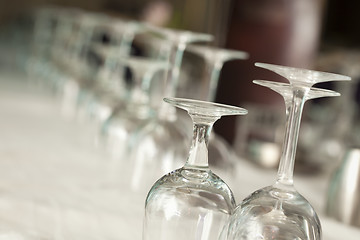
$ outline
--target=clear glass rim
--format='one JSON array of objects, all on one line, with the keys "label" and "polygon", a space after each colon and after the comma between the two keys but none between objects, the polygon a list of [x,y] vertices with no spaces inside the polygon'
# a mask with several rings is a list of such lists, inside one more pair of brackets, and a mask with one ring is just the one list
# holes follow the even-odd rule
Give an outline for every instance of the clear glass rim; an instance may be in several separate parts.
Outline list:
[{"label": "clear glass rim", "polygon": [[199,100],[180,98],[164,98],[163,100],[168,103],[174,106],[185,110],[190,114],[196,114],[198,115],[219,117],[229,115],[244,115],[248,113],[246,109],[230,105],[223,104],[203,101]]},{"label": "clear glass rim", "polygon": [[200,45],[191,44],[186,47],[186,51],[188,51],[198,55],[202,55],[204,56],[208,54],[213,56],[222,55],[220,56],[225,56],[230,58],[243,59],[247,59],[250,55],[246,52],[238,50],[221,48],[212,46]]},{"label": "clear glass rim", "polygon": [[[264,80],[253,80],[253,83],[262,86],[270,88],[282,95],[289,95],[286,90],[291,90],[293,85],[289,83],[275,82]],[[335,91],[331,90],[313,87],[310,87],[309,90],[310,90],[307,94],[306,99],[311,99],[323,97],[331,97],[340,96],[341,94]]]},{"label": "clear glass rim", "polygon": [[[274,64],[255,62],[255,66],[269,70],[274,72],[288,79],[290,82],[296,80],[296,82],[311,83],[315,84],[316,83],[331,81],[348,81],[352,79],[348,76],[332,73],[306,69],[279,65]],[[302,78],[300,81],[298,80]]]},{"label": "clear glass rim", "polygon": [[204,41],[205,42],[212,41],[214,38],[214,36],[210,34],[205,33],[193,32],[188,30],[184,30],[168,28],[160,27],[148,24],[146,26],[149,31],[153,31],[159,34],[165,38],[171,41],[176,41],[189,43],[190,42],[200,42]]}]

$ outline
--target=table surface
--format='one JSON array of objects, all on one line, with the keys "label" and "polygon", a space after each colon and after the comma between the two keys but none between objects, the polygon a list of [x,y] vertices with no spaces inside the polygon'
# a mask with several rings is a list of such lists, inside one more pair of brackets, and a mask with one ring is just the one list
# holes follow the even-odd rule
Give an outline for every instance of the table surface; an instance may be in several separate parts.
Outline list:
[{"label": "table surface", "polygon": [[[4,224],[0,228],[0,239],[141,239],[142,219],[145,198],[143,194],[128,193],[118,187],[92,187],[105,179],[111,165],[103,149],[94,147],[94,137],[97,131],[91,123],[63,118],[60,103],[50,92],[35,86],[33,82],[27,80],[24,74],[1,70],[0,76],[0,221]],[[329,174],[311,176],[295,176],[295,187],[314,207],[319,214],[322,223],[324,240],[336,240],[340,239],[355,240],[360,239],[360,229],[342,224],[326,217],[323,212]],[[217,172],[230,186],[234,193],[238,202],[255,190],[271,184],[277,174],[274,170],[262,169],[243,159],[238,159],[234,177],[223,173]]]}]

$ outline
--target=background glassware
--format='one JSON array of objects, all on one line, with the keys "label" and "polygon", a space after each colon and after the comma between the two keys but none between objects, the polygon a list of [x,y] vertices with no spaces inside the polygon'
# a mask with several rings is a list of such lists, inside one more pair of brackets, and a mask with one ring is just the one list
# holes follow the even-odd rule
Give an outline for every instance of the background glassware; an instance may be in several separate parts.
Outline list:
[{"label": "background glassware", "polygon": [[168,63],[161,61],[139,57],[130,57],[122,60],[124,65],[129,67],[132,74],[132,83],[133,85],[130,90],[130,94],[125,106],[113,112],[107,120],[103,124],[101,131],[101,136],[112,158],[121,161],[126,161],[127,159],[129,149],[128,148],[132,139],[132,135],[146,123],[149,121],[149,118],[154,117],[154,111],[150,105],[150,94],[149,92],[151,84],[155,74],[160,71],[168,69]]},{"label": "background glassware", "polygon": [[205,63],[205,69],[204,73],[205,77],[202,80],[200,92],[199,99],[206,101],[213,101],[215,100],[220,74],[224,64],[229,61],[234,60],[243,60],[248,59],[248,53],[241,51],[228,49],[224,49],[216,47],[200,45],[188,45],[185,50],[191,52],[194,54],[198,55],[204,59]]},{"label": "background glassware", "polygon": [[[135,42],[136,46],[138,46],[141,50],[141,51],[146,57],[162,61],[169,61],[169,57],[172,47],[172,43],[168,39],[162,38],[153,34],[154,33],[145,34],[139,35]],[[168,71],[164,72],[160,72],[154,77],[159,79],[152,82],[150,91],[151,99],[151,105],[154,109],[158,109],[163,103],[164,85],[165,87],[167,73]]]},{"label": "background glassware", "polygon": [[[44,72],[48,66],[47,60],[48,60],[51,47],[53,33],[54,27],[53,25],[54,11],[48,8],[42,8],[36,9],[33,13],[33,29],[31,47],[31,52],[27,62],[26,70],[29,77],[37,81],[43,77]],[[40,82],[37,83],[40,84]]]},{"label": "background glassware", "polygon": [[331,217],[339,221],[359,227],[360,227],[360,205],[358,200],[360,193],[359,189],[360,175],[360,149],[356,148],[350,148],[346,153],[342,159],[341,163],[332,176],[328,188],[328,194],[326,200],[326,214]]},{"label": "background glassware", "polygon": [[293,183],[293,171],[295,159],[296,148],[303,107],[305,101],[310,99],[328,96],[338,96],[339,94],[335,92],[311,87],[314,83],[339,80],[350,80],[350,78],[345,76],[308,70],[261,63],[256,63],[256,66],[271,70],[288,79],[291,84],[280,83],[258,80],[254,81],[254,83],[270,88],[283,96],[285,103],[287,120],[282,154],[275,184],[256,191],[244,200],[236,209],[228,224],[228,229],[224,229],[227,234],[227,239],[254,239],[258,238],[269,239],[321,239],[321,225],[318,217],[315,211],[307,200],[295,190]]},{"label": "background glassware", "polygon": [[281,154],[281,145],[283,138],[285,116],[282,115],[283,110],[277,106],[269,106],[262,104],[249,103],[245,106],[251,114],[246,118],[237,120],[236,125],[236,137],[233,146],[238,156],[266,168],[277,168]]},{"label": "background glassware", "polygon": [[118,20],[110,19],[109,22],[112,37],[111,44],[106,45],[97,43],[93,44],[92,48],[104,59],[104,62],[97,73],[95,84],[92,89],[88,100],[85,109],[94,121],[99,129],[104,122],[117,108],[121,108],[121,105],[125,104],[128,98],[129,87],[127,81],[129,80],[125,73],[126,69],[123,59],[131,56],[132,43],[136,35],[147,31],[146,27],[139,22]]},{"label": "background glassware", "polygon": [[165,101],[173,105],[186,110],[191,117],[194,123],[193,132],[194,134],[190,151],[186,164],[181,168],[173,171],[162,177],[154,184],[149,193],[146,200],[143,239],[217,239],[220,233],[222,228],[235,206],[235,201],[232,193],[228,186],[216,175],[209,169],[208,162],[208,155],[207,146],[211,130],[214,122],[224,115],[238,115],[247,113],[246,109],[225,105],[187,99],[165,98]]},{"label": "background glassware", "polygon": [[[181,121],[178,121],[175,108],[161,103],[156,111],[156,117],[152,119],[141,129],[137,133],[132,142],[130,157],[136,168],[136,173],[132,177],[131,183],[133,190],[141,192],[145,195],[153,182],[164,174],[176,168],[181,166],[182,159],[186,156],[188,133],[184,131]],[[148,26],[149,30],[158,34],[168,40],[171,47],[169,55],[169,69],[166,75],[166,81],[163,92],[163,96],[167,96],[171,97],[175,96],[177,87],[179,81],[180,69],[184,50],[187,44],[191,42],[204,41],[210,41],[213,37],[207,34],[161,28]]]},{"label": "background glassware", "polygon": [[[95,25],[88,26],[85,22],[85,13],[76,9],[72,9],[68,11],[60,11],[57,15],[57,23],[55,33],[55,39],[52,50],[52,60],[56,66],[56,70],[59,77],[53,79],[56,90],[59,94],[62,102],[62,111],[65,117],[70,118],[74,118],[76,115],[77,106],[79,101],[79,96],[82,88],[92,82],[94,70],[92,67],[90,71],[87,71],[91,68],[88,66],[87,57],[88,44],[93,35],[93,29]],[[88,35],[88,30],[91,34]]]},{"label": "background glassware", "polygon": [[317,69],[324,71],[337,71],[341,74],[345,74],[352,78],[351,82],[346,84],[339,82],[329,85],[332,89],[342,93],[342,97],[337,101],[333,100],[325,101],[318,101],[308,106],[304,117],[306,120],[302,125],[302,130],[299,139],[298,157],[297,162],[301,161],[299,165],[307,165],[313,169],[318,169],[317,173],[324,173],[322,172],[332,173],[338,166],[341,160],[349,147],[357,146],[359,142],[358,139],[359,133],[357,125],[358,107],[357,94],[359,85],[360,69],[358,62],[360,61],[360,52],[356,50],[337,49],[337,50],[320,56],[317,62]]},{"label": "background glassware", "polygon": [[[211,102],[215,102],[216,92],[217,88],[221,70],[224,64],[228,61],[240,59],[244,60],[248,58],[248,54],[242,51],[223,49],[215,47],[196,45],[188,45],[185,51],[189,51],[202,57],[205,61],[205,75],[202,81],[200,89],[199,100],[203,100]],[[218,167],[226,171],[232,171],[234,168],[233,156],[231,147],[229,145],[223,138],[215,133],[213,133],[210,138],[208,149],[209,149],[209,162],[210,166]]]},{"label": "background glassware", "polygon": [[92,96],[91,92],[95,85],[96,81],[95,77],[99,69],[99,64],[95,61],[91,61],[91,45],[96,34],[96,30],[107,25],[109,21],[108,17],[101,14],[96,14],[85,12],[81,16],[75,23],[75,32],[73,31],[75,37],[71,36],[69,45],[70,47],[70,57],[66,63],[65,68],[70,74],[70,76],[65,83],[70,88],[64,88],[64,93],[65,101],[66,103],[67,90],[72,94],[74,99],[70,103],[75,116],[79,120],[84,120],[87,116],[86,107]]}]

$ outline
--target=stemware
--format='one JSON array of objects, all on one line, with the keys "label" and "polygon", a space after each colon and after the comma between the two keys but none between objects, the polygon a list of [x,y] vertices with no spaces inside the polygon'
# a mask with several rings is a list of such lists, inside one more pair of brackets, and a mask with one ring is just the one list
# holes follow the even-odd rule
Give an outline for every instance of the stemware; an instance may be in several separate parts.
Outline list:
[{"label": "stemware", "polygon": [[[154,181],[164,174],[170,171],[181,166],[182,159],[186,156],[188,134],[184,129],[181,122],[177,120],[176,112],[174,107],[163,103],[159,105],[156,111],[156,117],[152,119],[141,129],[136,133],[131,144],[130,151],[130,161],[134,163],[136,173],[132,177],[131,183],[133,191],[139,191],[145,194],[147,190]],[[179,80],[180,70],[183,54],[187,44],[191,42],[206,41],[210,41],[213,37],[207,34],[161,28],[149,26],[149,30],[157,33],[164,37],[168,40],[170,45],[169,62],[170,67],[166,74],[166,82],[163,91],[165,96],[173,97],[175,96]]]},{"label": "stemware", "polygon": [[90,101],[92,95],[91,92],[96,82],[96,75],[100,67],[98,63],[91,60],[91,45],[96,34],[96,30],[100,28],[105,28],[109,20],[107,16],[105,15],[86,12],[81,15],[80,19],[75,22],[78,28],[75,32],[79,33],[74,37],[70,37],[70,44],[71,53],[66,65],[71,77],[70,86],[75,84],[75,98],[73,104],[73,110],[77,115],[77,117],[84,117],[86,111],[80,111],[86,109],[87,103]]},{"label": "stemware", "polygon": [[113,112],[107,120],[102,124],[101,134],[110,153],[111,157],[115,159],[126,158],[128,141],[131,141],[131,135],[144,124],[150,118],[154,116],[153,112],[154,112],[150,105],[150,96],[149,92],[152,80],[153,80],[154,74],[161,70],[166,70],[169,64],[164,61],[158,61],[141,57],[130,57],[132,58],[123,59],[124,64],[129,67],[133,76],[133,86],[130,92],[130,95],[125,106]]},{"label": "stemware", "polygon": [[331,69],[336,69],[341,74],[345,73],[353,79],[349,84],[337,83],[331,84],[333,90],[341,92],[343,97],[337,101],[329,101],[323,102],[319,101],[307,107],[307,125],[316,126],[316,130],[310,127],[304,125],[299,140],[299,150],[298,158],[305,166],[310,165],[313,169],[317,168],[320,171],[332,171],[337,165],[347,150],[348,146],[354,144],[358,135],[356,129],[356,116],[358,109],[356,101],[358,88],[358,82],[360,75],[360,68],[357,63],[360,59],[360,55],[358,51],[354,50],[343,50],[324,54],[320,56],[317,64],[318,68],[325,71]]},{"label": "stemware", "polygon": [[312,85],[321,82],[340,80],[351,80],[347,76],[296,68],[260,63],[256,63],[256,66],[271,70],[288,79],[291,84],[271,82],[260,80],[255,80],[254,83],[270,88],[283,96],[286,108],[286,116],[287,120],[282,154],[275,184],[256,191],[248,197],[237,207],[228,224],[224,229],[224,238],[227,234],[227,239],[275,239],[279,240],[286,239],[305,239],[310,240],[321,239],[321,226],[320,221],[315,211],[308,201],[295,190],[293,183],[293,170],[294,166],[296,149],[303,107],[306,100],[328,96],[340,96],[338,93],[328,90],[312,88]]},{"label": "stemware", "polygon": [[195,100],[176,98],[164,98],[166,102],[182,109],[186,110],[193,120],[193,136],[191,148],[186,162],[184,166],[169,173],[158,180],[150,190],[146,199],[143,239],[149,240],[154,239],[217,239],[221,231],[222,227],[232,212],[235,205],[235,201],[232,192],[225,182],[211,171],[208,165],[208,153],[207,146],[212,127],[215,121],[226,115],[238,115],[248,113],[245,109],[231,106]]},{"label": "stemware", "polygon": [[125,83],[126,78],[125,73],[126,61],[123,60],[131,55],[131,51],[132,43],[136,35],[146,31],[146,27],[142,24],[138,22],[132,21],[127,22],[119,19],[114,20],[110,18],[109,23],[111,26],[110,28],[114,44],[107,45],[99,44],[93,44],[92,49],[104,59],[104,63],[99,69],[96,75],[95,85],[93,86],[86,109],[87,109],[88,113],[98,126],[101,126],[104,122],[113,112],[116,109],[129,98],[128,93],[128,87]]},{"label": "stemware", "polygon": [[186,51],[191,52],[200,56],[205,60],[205,76],[203,79],[202,87],[202,91],[199,95],[199,99],[206,101],[214,101],[216,96],[216,90],[217,90],[220,73],[223,66],[226,62],[233,60],[245,60],[248,58],[248,54],[245,52],[236,50],[217,48],[217,47],[198,45],[190,45],[186,47]]},{"label": "stemware", "polygon": [[104,86],[106,86],[106,82],[108,82],[114,74],[114,73],[118,75],[123,82],[124,74],[124,67],[118,66],[119,62],[119,56],[123,57],[127,57],[131,55],[132,44],[136,35],[148,31],[145,25],[139,22],[133,21],[127,21],[120,19],[110,19],[107,23],[111,26],[109,28],[111,41],[109,46],[99,45],[94,46],[100,53],[104,58],[104,63],[99,72],[98,71],[98,76],[99,82],[103,83]]},{"label": "stemware", "polygon": [[[241,59],[244,60],[248,58],[248,54],[246,52],[234,50],[227,49],[223,49],[215,47],[196,45],[190,45],[185,49],[204,58],[205,62],[205,75],[201,84],[201,91],[198,99],[213,102],[215,101],[216,93],[217,88],[221,70],[226,61]],[[209,157],[209,164],[223,169],[227,171],[230,171],[234,169],[234,164],[230,161],[234,158],[231,157],[231,148],[223,138],[215,133],[213,133],[210,138],[208,147],[210,152]]]},{"label": "stemware", "polygon": [[[75,9],[70,9],[59,13],[57,18],[56,37],[53,50],[54,62],[56,62],[61,76],[60,80],[56,84],[62,100],[62,110],[66,117],[74,117],[76,113],[77,107],[80,97],[83,97],[83,93],[82,88],[86,88],[93,83],[93,76],[97,68],[89,65],[88,57],[89,45],[95,33],[94,29],[103,24],[103,15],[95,15]],[[87,20],[92,19],[91,22]]]}]

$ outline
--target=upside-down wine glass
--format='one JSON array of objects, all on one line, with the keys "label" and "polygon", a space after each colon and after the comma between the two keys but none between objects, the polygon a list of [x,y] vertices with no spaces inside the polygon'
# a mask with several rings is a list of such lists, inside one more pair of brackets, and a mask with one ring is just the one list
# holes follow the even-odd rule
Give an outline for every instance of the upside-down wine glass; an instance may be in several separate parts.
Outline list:
[{"label": "upside-down wine glass", "polygon": [[[136,192],[140,192],[145,195],[153,182],[164,174],[172,170],[181,166],[182,159],[186,156],[188,135],[177,119],[175,107],[165,104],[160,104],[157,109],[155,118],[151,119],[141,130],[139,130],[131,143],[130,150],[130,161],[134,162],[135,170],[140,174],[133,174],[131,182],[132,190]],[[169,55],[169,69],[166,74],[166,81],[163,92],[165,96],[173,97],[175,96],[179,80],[180,70],[183,54],[187,44],[191,42],[210,41],[213,37],[208,34],[154,27],[149,26],[149,30],[159,34],[168,40],[171,47]]]},{"label": "upside-down wine glass", "polygon": [[[236,60],[244,60],[248,58],[248,54],[246,52],[207,46],[195,45],[190,45],[185,49],[204,58],[205,62],[205,69],[204,76],[203,80],[201,84],[201,91],[199,100],[203,100],[211,102],[215,102],[216,92],[217,88],[221,70],[223,66],[227,61]],[[214,166],[227,171],[232,171],[234,168],[234,164],[233,159],[231,156],[231,148],[223,138],[215,133],[213,133],[210,138],[208,147],[209,151],[209,162],[210,166]]]},{"label": "upside-down wine glass", "polygon": [[143,235],[143,240],[187,239],[191,240],[200,239],[217,239],[224,225],[235,207],[235,201],[232,192],[225,182],[211,171],[208,164],[208,151],[207,147],[212,127],[215,121],[226,115],[243,115],[248,112],[244,109],[237,107],[195,100],[176,98],[164,98],[165,101],[179,108],[186,110],[193,120],[193,138],[189,154],[186,162],[184,166],[169,173],[158,180],[150,190],[146,199]]},{"label": "upside-down wine glass", "polygon": [[130,57],[132,44],[134,39],[137,34],[147,31],[144,25],[135,21],[124,21],[119,19],[115,20],[111,19],[109,22],[110,26],[112,41],[116,44],[104,45],[94,44],[92,49],[104,59],[104,63],[100,68],[97,74],[94,89],[93,87],[92,95],[87,108],[90,116],[94,119],[97,126],[102,126],[105,120],[109,118],[113,111],[125,104],[129,98],[128,93],[128,87],[125,83],[125,68],[127,65],[124,59]]},{"label": "upside-down wine glass", "polygon": [[154,111],[150,105],[150,92],[151,83],[156,73],[167,68],[168,68],[168,63],[164,61],[159,61],[142,57],[131,57],[122,59],[124,65],[129,66],[132,76],[132,81],[133,85],[131,88],[127,102],[123,107],[112,113],[102,126],[101,134],[110,153],[111,157],[115,160],[125,160],[128,152],[128,141],[131,141],[131,136],[147,122],[149,118],[154,117]]},{"label": "upside-down wine glass", "polygon": [[65,62],[69,60],[68,45],[70,39],[71,33],[73,30],[75,19],[79,18],[81,10],[76,9],[72,9],[56,7],[45,8],[41,8],[35,12],[38,14],[35,16],[33,45],[37,47],[33,50],[37,53],[39,59],[29,59],[28,73],[31,75],[36,73],[36,81],[42,80],[41,84],[47,86],[56,94],[61,94],[64,81],[67,77],[68,73],[64,70]]},{"label": "upside-down wine glass", "polygon": [[[93,61],[90,61],[91,46],[98,29],[107,27],[109,19],[106,15],[88,12],[84,12],[81,17],[77,22],[78,28],[78,36],[71,40],[70,45],[74,53],[70,55],[70,59],[68,61],[70,64],[69,69],[73,77],[76,88],[75,88],[74,110],[77,115],[81,119],[87,115],[87,107],[92,98],[92,90],[94,89],[96,82],[96,75],[99,70],[99,64]],[[69,61],[72,59],[73,62]]]},{"label": "upside-down wine glass", "polygon": [[306,100],[328,96],[339,96],[338,92],[310,87],[319,82],[342,80],[350,80],[349,77],[336,74],[315,71],[303,69],[260,63],[255,63],[256,66],[270,70],[288,79],[291,84],[259,80],[255,80],[254,83],[270,88],[282,95],[285,101],[287,120],[282,155],[280,161],[276,182],[272,185],[256,191],[248,197],[237,207],[228,224],[224,229],[224,234],[222,237],[229,240],[256,239],[268,239],[287,240],[291,239],[312,240],[320,240],[322,235],[320,221],[315,211],[308,201],[295,190],[293,183],[293,171],[298,137],[303,107]]},{"label": "upside-down wine glass", "polygon": [[[60,70],[63,76],[59,84],[59,91],[62,96],[62,111],[66,117],[75,117],[77,112],[80,99],[84,97],[84,89],[93,84],[93,78],[96,68],[88,66],[88,54],[89,44],[95,32],[94,29],[103,24],[103,15],[94,15],[86,12],[73,10],[71,11],[64,11],[59,13],[58,21],[56,41],[54,49],[54,56],[58,56],[57,62]],[[88,22],[87,19],[93,19]]]},{"label": "upside-down wine glass", "polygon": [[104,63],[97,76],[99,82],[105,85],[101,87],[111,87],[112,85],[108,86],[108,83],[114,74],[118,75],[121,79],[119,80],[123,81],[124,75],[124,66],[119,65],[118,57],[127,57],[131,55],[132,44],[136,35],[144,32],[148,30],[145,25],[139,22],[133,21],[127,21],[120,19],[109,19],[108,24],[109,26],[111,42],[107,45],[98,45],[100,44],[93,45],[100,53],[104,58]]}]

